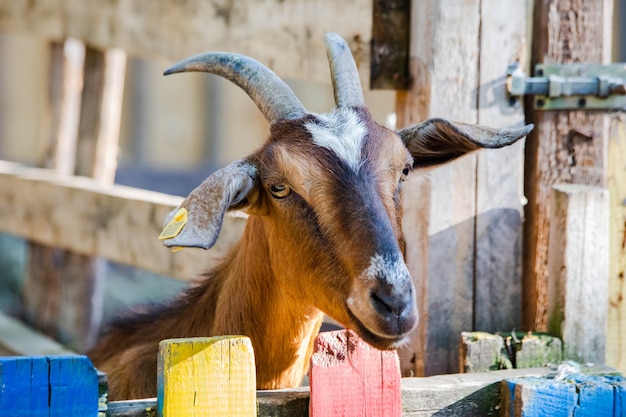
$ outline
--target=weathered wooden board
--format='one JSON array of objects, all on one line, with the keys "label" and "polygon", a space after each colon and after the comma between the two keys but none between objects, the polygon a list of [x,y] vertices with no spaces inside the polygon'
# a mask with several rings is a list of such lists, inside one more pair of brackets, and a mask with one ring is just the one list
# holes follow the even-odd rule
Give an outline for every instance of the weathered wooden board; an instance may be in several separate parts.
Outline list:
[{"label": "weathered wooden board", "polygon": [[[522,237],[524,140],[511,146],[496,150],[487,150],[477,153],[475,240],[474,303],[474,330],[492,332],[519,329],[521,325],[521,293]],[[511,62],[519,62],[521,66],[527,65],[527,13],[531,2],[527,0],[517,1],[481,0],[480,11],[479,76],[477,105],[478,111],[478,124],[494,127],[520,127],[524,125],[524,108],[521,102],[510,103],[505,91],[506,71]]]},{"label": "weathered wooden board", "polygon": [[[458,371],[458,337],[462,331],[473,327],[474,220],[476,209],[476,155],[471,155],[431,171],[413,173],[405,183],[405,211],[403,228],[406,239],[406,259],[416,287],[420,318],[419,329],[408,347],[411,352],[401,352],[403,374],[428,375]],[[399,127],[420,122],[430,117],[443,117],[462,122],[473,123],[477,121],[478,54],[480,21],[479,0],[460,3],[449,1],[413,1],[411,12],[410,71],[413,78],[411,89],[405,93],[398,93],[397,111]],[[453,44],[454,53],[449,53]]]},{"label": "weathered wooden board", "polygon": [[[405,215],[403,228],[407,237],[406,260],[416,285],[420,322],[415,340],[421,347],[410,346],[416,356],[416,375],[429,375],[455,372],[458,368],[458,337],[463,329],[472,328],[473,273],[474,231],[473,215],[475,207],[475,156],[468,156],[450,166],[437,169],[428,176],[419,178],[420,174],[406,181]],[[411,202],[411,198],[422,199],[418,204]],[[417,230],[425,234],[417,235]],[[419,357],[420,350],[424,355]]]},{"label": "weathered wooden board", "polygon": [[[606,186],[607,179],[606,152],[608,140],[609,115],[601,112],[566,111],[530,111],[527,119],[537,125],[526,142],[525,179],[525,191],[528,201],[525,212],[524,242],[524,288],[523,299],[525,328],[544,332],[547,327],[547,280],[548,274],[547,259],[550,224],[549,211],[552,185],[556,183],[575,183]],[[575,2],[535,1],[532,63],[565,64],[575,62],[610,63],[613,0],[581,0]]]},{"label": "weathered wooden board", "polygon": [[[521,297],[520,279],[522,143],[508,149],[475,153],[442,167],[412,174],[405,185],[404,233],[406,237],[406,258],[416,286],[420,313],[419,329],[409,348],[400,351],[404,375],[426,375],[458,371],[458,338],[461,332],[470,329],[490,331],[508,330],[519,325]],[[509,3],[470,1],[464,2],[416,1],[412,4],[411,74],[413,81],[410,91],[398,93],[397,108],[399,126],[420,122],[429,117],[442,117],[457,121],[501,127],[519,126],[524,122],[521,105],[511,107],[505,93],[504,83],[507,66],[513,61],[525,59],[526,2]],[[503,25],[503,21],[509,19],[516,23]]]},{"label": "weathered wooden board", "polygon": [[608,312],[609,228],[609,201],[608,190],[601,187],[584,186],[575,184],[558,184],[554,186],[551,202],[548,256],[548,331],[562,338],[564,346],[564,358],[582,362],[605,363],[607,317]]},{"label": "weathered wooden board", "polygon": [[130,55],[149,57],[159,56],[174,60],[209,50],[226,50],[249,55],[268,65],[283,77],[328,82],[328,67],[323,40],[325,32],[335,31],[348,40],[355,55],[364,81],[369,81],[372,0],[335,1],[331,0],[308,1],[304,0],[287,1],[277,0],[213,1],[195,0],[182,2],[175,0],[153,0],[149,2],[134,0],[97,2],[46,0],[28,1],[0,0],[0,30],[26,33],[55,40],[73,37],[80,39],[92,46],[104,49],[115,47],[123,49]]},{"label": "weathered wooden board", "polygon": [[626,373],[626,223],[626,116],[622,114],[612,118],[608,152],[609,164],[609,173],[608,184],[610,196],[610,244],[609,301],[606,361],[608,365],[618,368],[621,372]]},{"label": "weathered wooden board", "polygon": [[85,255],[97,255],[113,261],[134,266],[167,276],[185,280],[192,280],[205,270],[219,261],[240,237],[245,226],[245,215],[238,213],[226,216],[220,236],[214,248],[208,251],[189,249],[173,253],[157,239],[165,216],[181,202],[182,198],[174,196],[127,187],[102,185],[91,179],[82,177],[60,177],[49,170],[28,168],[5,162],[0,162],[0,231],[22,237],[42,244],[64,248]]}]

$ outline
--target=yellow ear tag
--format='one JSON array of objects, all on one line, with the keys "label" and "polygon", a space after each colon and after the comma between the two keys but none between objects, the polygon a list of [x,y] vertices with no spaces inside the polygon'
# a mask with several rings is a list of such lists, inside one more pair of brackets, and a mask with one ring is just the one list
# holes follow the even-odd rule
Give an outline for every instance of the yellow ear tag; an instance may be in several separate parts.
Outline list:
[{"label": "yellow ear tag", "polygon": [[176,247],[172,247],[171,252],[174,253],[178,252],[184,249],[184,247],[178,246],[174,246]]},{"label": "yellow ear tag", "polygon": [[175,214],[173,218],[168,223],[164,228],[158,238],[161,240],[169,239],[173,238],[178,235],[186,223],[188,218],[187,213],[188,215],[187,209],[181,207]]}]

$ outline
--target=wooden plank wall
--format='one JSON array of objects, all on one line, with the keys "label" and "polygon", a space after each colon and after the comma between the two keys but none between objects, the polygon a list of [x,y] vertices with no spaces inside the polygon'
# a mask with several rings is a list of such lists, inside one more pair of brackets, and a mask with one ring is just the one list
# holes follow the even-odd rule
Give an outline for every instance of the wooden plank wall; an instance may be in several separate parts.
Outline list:
[{"label": "wooden plank wall", "polygon": [[609,194],[607,188],[574,184],[558,184],[553,187],[551,198],[549,247],[548,260],[548,331],[553,335],[560,337],[563,342],[563,357],[581,363],[605,363],[609,285]]},{"label": "wooden plank wall", "polygon": [[[401,352],[404,374],[429,375],[458,371],[458,340],[463,330],[504,331],[519,328],[521,295],[521,232],[523,143],[505,150],[485,151],[467,156],[444,167],[411,175],[406,183],[404,229],[407,240],[407,260],[417,288],[420,317],[419,329],[409,348]],[[519,102],[511,106],[505,94],[505,77],[507,66],[516,61],[526,64],[526,21],[528,2],[468,1],[461,3],[435,0],[412,3],[410,66],[413,84],[406,94],[399,93],[397,105],[399,126],[409,125],[431,117],[443,117],[467,123],[479,123],[496,127],[523,126],[523,108]]]},{"label": "wooden plank wall", "polygon": [[185,1],[169,0],[102,2],[39,0],[24,2],[9,0],[0,0],[0,30],[27,33],[51,40],[61,41],[68,37],[75,37],[94,47],[102,49],[117,47],[124,49],[130,56],[149,57],[164,57],[175,60],[207,50],[225,50],[249,55],[268,65],[283,77],[317,81],[328,83],[328,66],[323,42],[325,32],[334,31],[346,38],[354,52],[364,81],[369,79],[372,0],[351,0],[338,2],[333,0],[293,0],[289,1],[275,0],[266,1],[250,0],[227,2],[196,0]]},{"label": "wooden plank wall", "polygon": [[[529,105],[528,119],[536,124],[535,131],[528,136],[526,148],[525,192],[529,202],[525,210],[526,224],[524,234],[524,322],[525,328],[543,331],[547,328],[547,257],[550,225],[549,210],[552,186],[557,182],[607,186],[607,148],[609,133],[609,115],[604,112],[574,111],[532,111]],[[535,1],[532,63],[563,64],[576,62],[597,63],[609,63],[611,51],[612,17],[613,0],[582,0],[577,2]]]}]

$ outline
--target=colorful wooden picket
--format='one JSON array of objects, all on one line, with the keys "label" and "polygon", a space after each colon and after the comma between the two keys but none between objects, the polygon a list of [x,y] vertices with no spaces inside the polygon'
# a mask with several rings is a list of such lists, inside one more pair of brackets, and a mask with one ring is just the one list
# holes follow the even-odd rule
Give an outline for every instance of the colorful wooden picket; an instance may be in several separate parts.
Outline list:
[{"label": "colorful wooden picket", "polygon": [[502,399],[503,415],[509,417],[538,417],[542,416],[567,417],[592,417],[596,416],[613,417],[626,417],[626,379],[621,376],[607,375],[603,376],[576,374],[560,379],[545,377],[537,378],[525,377],[510,379],[502,382]]},{"label": "colorful wooden picket", "polygon": [[52,416],[75,417],[97,416],[99,403],[98,386],[98,375],[90,360],[83,356],[46,356],[44,357],[0,357],[0,415],[16,417],[27,417]]},{"label": "colorful wooden picket", "polygon": [[161,342],[159,358],[158,399],[106,403],[106,377],[95,370],[87,357],[74,356],[0,357],[0,416],[66,416],[153,417],[157,411],[163,416],[253,416],[294,417],[375,416],[428,415],[454,416],[459,414],[473,416],[485,415],[483,410],[491,410],[487,415],[538,417],[547,415],[559,417],[613,416],[626,417],[626,378],[614,374],[615,369],[604,367],[589,368],[582,366],[584,374],[576,373],[557,378],[554,371],[546,368],[401,379],[397,356],[394,351],[380,351],[369,346],[350,331],[322,333],[317,339],[311,363],[310,380],[311,387],[271,391],[256,391],[253,350],[249,338],[231,336],[208,338],[174,339]]},{"label": "colorful wooden picket", "polygon": [[160,343],[158,361],[157,408],[160,416],[169,417],[202,417],[231,417],[235,416],[248,417],[256,416],[256,376],[253,349],[249,338],[241,336],[221,336],[219,337],[176,339],[165,340]]},{"label": "colorful wooden picket", "polygon": [[341,416],[362,417],[401,417],[401,394],[399,360],[395,351],[381,351],[368,345],[353,332],[346,330],[321,333],[316,340],[311,361],[310,378],[311,391],[310,404],[310,417],[337,417]]}]

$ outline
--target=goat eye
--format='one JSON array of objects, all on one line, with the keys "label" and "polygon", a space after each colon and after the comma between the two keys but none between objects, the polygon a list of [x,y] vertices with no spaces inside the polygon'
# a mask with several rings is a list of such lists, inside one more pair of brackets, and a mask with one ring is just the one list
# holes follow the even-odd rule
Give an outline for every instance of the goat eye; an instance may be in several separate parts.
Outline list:
[{"label": "goat eye", "polygon": [[405,181],[411,169],[409,166],[406,166],[402,171],[400,178],[400,180],[401,182]]},{"label": "goat eye", "polygon": [[278,184],[274,184],[270,185],[269,189],[271,193],[275,198],[280,199],[285,197],[289,195],[291,191],[290,187],[289,186],[285,184],[280,183]]}]

